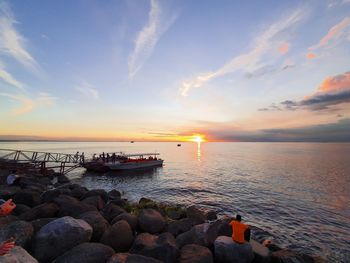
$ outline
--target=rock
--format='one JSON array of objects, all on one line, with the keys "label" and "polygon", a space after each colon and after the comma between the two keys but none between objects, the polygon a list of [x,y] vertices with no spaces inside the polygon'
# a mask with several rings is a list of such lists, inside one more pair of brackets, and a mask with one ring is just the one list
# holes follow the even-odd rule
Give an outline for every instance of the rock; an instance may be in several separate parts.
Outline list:
[{"label": "rock", "polygon": [[193,225],[203,224],[205,222],[206,218],[205,213],[199,209],[195,206],[191,206],[187,208],[186,213],[188,218],[192,220]]},{"label": "rock", "polygon": [[114,254],[107,262],[108,263],[162,263],[162,261],[149,257],[144,256],[135,254],[123,253],[116,253],[118,254]]},{"label": "rock", "polygon": [[19,220],[17,216],[9,215],[8,216],[2,217],[0,217],[0,228],[13,222]]},{"label": "rock", "polygon": [[60,195],[60,196],[54,199],[54,203],[55,203],[59,206],[59,210],[58,217],[67,216],[77,217],[81,214],[88,211],[97,211],[96,207],[86,204],[83,203],[79,201],[75,198],[65,195]]},{"label": "rock", "polygon": [[[7,199],[13,198],[14,195],[18,192],[22,191],[22,189],[18,186],[8,186],[7,184],[5,185],[0,185],[0,199],[9,200]],[[5,181],[6,183],[6,178]]]},{"label": "rock", "polygon": [[206,220],[208,220],[212,221],[217,219],[217,213],[214,211],[211,210],[205,213]]},{"label": "rock", "polygon": [[42,218],[38,219],[31,221],[32,225],[33,225],[34,233],[36,233],[45,225],[57,219],[58,218]]},{"label": "rock", "polygon": [[29,254],[26,250],[19,246],[16,246],[10,250],[10,252],[3,256],[0,256],[0,262],[3,263],[38,263],[38,261]]},{"label": "rock", "polygon": [[19,217],[21,220],[30,221],[41,218],[52,218],[57,216],[59,209],[59,208],[56,204],[52,203],[44,203],[44,204],[37,206],[22,214]]},{"label": "rock", "polygon": [[30,207],[34,207],[40,204],[41,202],[41,200],[39,192],[34,191],[30,190],[25,190],[25,189],[18,192],[14,195],[13,200],[16,204],[22,204],[26,205]]},{"label": "rock", "polygon": [[77,218],[82,219],[88,223],[93,229],[93,234],[91,240],[97,242],[99,242],[103,234],[107,229],[110,226],[107,220],[97,211],[90,211],[79,215]]},{"label": "rock", "polygon": [[114,254],[114,250],[110,247],[99,243],[82,243],[68,251],[59,257],[55,259],[52,263],[82,262],[85,263],[104,263]]},{"label": "rock", "polygon": [[114,189],[108,192],[108,196],[109,200],[120,199],[121,199],[121,193],[117,190]]},{"label": "rock", "polygon": [[83,220],[77,219],[67,216],[55,220],[47,224],[40,229],[35,236],[33,244],[33,254],[36,259],[41,262],[47,262],[51,261],[62,254],[76,246],[82,243],[87,242],[91,239],[92,233],[92,227],[87,223]]},{"label": "rock", "polygon": [[169,223],[168,228],[168,232],[169,232],[175,236],[175,237],[178,236],[178,235],[188,231],[192,228],[192,222],[190,219],[186,218],[182,219],[173,221]]},{"label": "rock", "polygon": [[49,190],[45,192],[41,195],[42,202],[51,202],[61,194],[61,193],[60,189],[55,189],[53,190]]},{"label": "rock", "polygon": [[58,176],[57,177],[57,182],[60,184],[65,184],[70,183],[70,182],[69,178],[64,175],[60,175]]},{"label": "rock", "polygon": [[271,253],[271,263],[313,263],[314,261],[314,259],[310,256],[302,254],[298,254],[288,250],[284,249],[277,251]]},{"label": "rock", "polygon": [[129,224],[124,220],[120,220],[107,229],[103,235],[100,241],[102,243],[110,246],[117,252],[123,252],[128,251],[132,244],[133,240],[134,239],[132,230]]},{"label": "rock", "polygon": [[127,203],[125,199],[119,198],[115,198],[117,199],[110,200],[109,203],[117,205],[121,207],[124,207]]},{"label": "rock", "polygon": [[176,237],[176,242],[179,248],[183,247],[184,245],[191,244],[195,244],[208,247],[212,246],[212,245],[215,240],[217,236],[217,233],[215,229],[213,224],[205,223],[203,224],[193,226],[190,230],[181,234]]},{"label": "rock", "polygon": [[0,240],[3,241],[8,239],[12,237],[16,239],[16,245],[26,248],[31,240],[33,235],[34,231],[32,224],[28,222],[22,221],[15,221],[1,228],[0,229]]},{"label": "rock", "polygon": [[234,242],[233,242],[232,238],[225,236],[220,236],[215,240],[214,244],[215,252],[215,262],[222,263],[229,263],[233,262],[242,263],[249,263],[253,261],[254,257],[253,251],[251,245],[248,243],[242,244],[238,244]]},{"label": "rock", "polygon": [[180,207],[172,207],[168,208],[166,212],[167,212],[167,216],[172,219],[174,220],[178,220],[186,217],[186,213],[184,209]]},{"label": "rock", "polygon": [[112,225],[117,222],[121,220],[124,220],[128,222],[133,231],[136,231],[138,224],[138,218],[136,216],[129,213],[122,213],[114,218],[111,223]]},{"label": "rock", "polygon": [[96,210],[101,210],[104,206],[105,204],[101,197],[98,195],[94,195],[96,196],[91,196],[86,198],[81,201],[83,203],[94,206],[98,209]]},{"label": "rock", "polygon": [[171,263],[176,262],[176,258],[178,257],[179,252],[176,246],[176,242],[174,238],[170,233],[166,232],[161,234],[157,236],[147,233],[143,233],[137,236],[132,247],[130,251],[132,253],[139,254],[157,259],[162,261],[166,263]]},{"label": "rock", "polygon": [[71,196],[77,198],[77,199],[81,199],[89,190],[87,188],[83,187],[75,187],[75,188],[71,190]]},{"label": "rock", "polygon": [[252,239],[251,239],[249,243],[251,244],[253,250],[254,256],[254,262],[264,263],[268,263],[270,260],[270,258],[269,253],[270,255],[269,249],[256,241]]},{"label": "rock", "polygon": [[12,211],[12,215],[18,216],[30,210],[31,208],[29,206],[22,204],[16,204],[16,208]]},{"label": "rock", "polygon": [[154,203],[154,201],[150,199],[143,197],[139,200],[139,204],[141,205],[145,205],[149,203]]},{"label": "rock", "polygon": [[110,222],[117,216],[121,214],[126,212],[123,208],[114,204],[110,203],[109,202],[101,211],[102,215]]},{"label": "rock", "polygon": [[147,232],[153,234],[161,232],[164,229],[165,225],[165,220],[163,216],[157,211],[153,209],[142,209],[140,213],[138,218],[140,229],[145,232]]},{"label": "rock", "polygon": [[180,254],[181,252],[179,263],[213,263],[213,256],[211,252],[208,248],[201,246],[193,244],[189,244],[191,245],[187,245],[182,248]]},{"label": "rock", "polygon": [[96,195],[100,196],[105,203],[109,202],[108,201],[108,195],[106,191],[102,189],[93,189],[95,190],[91,190],[86,193],[82,198],[83,199],[88,198],[86,197],[96,196]]}]

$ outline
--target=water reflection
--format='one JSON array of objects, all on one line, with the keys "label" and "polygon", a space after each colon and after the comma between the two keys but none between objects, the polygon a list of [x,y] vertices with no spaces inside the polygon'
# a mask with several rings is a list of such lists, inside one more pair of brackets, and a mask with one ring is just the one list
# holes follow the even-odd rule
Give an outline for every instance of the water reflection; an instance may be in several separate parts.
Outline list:
[{"label": "water reflection", "polygon": [[201,142],[197,142],[197,160],[200,161],[201,161]]}]

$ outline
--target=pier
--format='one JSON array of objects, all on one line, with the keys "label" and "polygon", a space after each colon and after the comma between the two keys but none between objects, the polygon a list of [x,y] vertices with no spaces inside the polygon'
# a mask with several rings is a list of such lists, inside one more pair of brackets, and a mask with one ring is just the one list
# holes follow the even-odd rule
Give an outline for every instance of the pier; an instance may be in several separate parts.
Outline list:
[{"label": "pier", "polygon": [[0,167],[3,166],[8,168],[13,169],[29,168],[34,170],[38,170],[42,172],[48,169],[59,169],[59,173],[65,174],[79,167],[82,167],[84,162],[84,155],[75,154],[59,153],[48,152],[32,151],[22,150],[4,149],[0,149]]}]

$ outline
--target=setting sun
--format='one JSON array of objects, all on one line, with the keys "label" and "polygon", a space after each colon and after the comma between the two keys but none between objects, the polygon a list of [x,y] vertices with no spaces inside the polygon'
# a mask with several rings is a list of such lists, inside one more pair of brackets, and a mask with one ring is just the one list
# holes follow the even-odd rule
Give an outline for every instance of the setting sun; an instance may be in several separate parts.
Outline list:
[{"label": "setting sun", "polygon": [[202,135],[194,135],[188,140],[190,141],[200,143],[205,141],[204,136]]}]

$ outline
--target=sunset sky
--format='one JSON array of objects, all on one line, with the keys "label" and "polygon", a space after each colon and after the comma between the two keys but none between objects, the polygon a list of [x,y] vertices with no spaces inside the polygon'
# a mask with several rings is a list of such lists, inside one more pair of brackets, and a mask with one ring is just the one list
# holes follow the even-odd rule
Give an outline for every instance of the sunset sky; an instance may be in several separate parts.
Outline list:
[{"label": "sunset sky", "polygon": [[44,1],[0,0],[0,139],[26,138],[140,140],[185,140],[201,134],[209,141],[350,141],[350,0],[280,1],[208,1],[194,0],[160,1],[154,0],[104,1],[80,0]]}]

